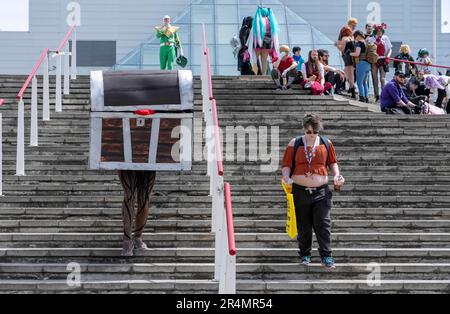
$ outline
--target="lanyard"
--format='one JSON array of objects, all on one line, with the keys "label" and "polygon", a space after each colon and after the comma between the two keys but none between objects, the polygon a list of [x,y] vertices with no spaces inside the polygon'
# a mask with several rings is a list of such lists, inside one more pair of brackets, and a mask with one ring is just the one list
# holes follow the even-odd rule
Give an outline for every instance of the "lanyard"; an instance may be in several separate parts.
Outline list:
[{"label": "lanyard", "polygon": [[314,157],[317,149],[320,144],[320,139],[318,135],[314,144],[314,145],[310,151],[308,149],[306,136],[303,137],[305,156],[308,163],[309,172],[308,172],[307,176],[311,176],[312,175],[311,170],[311,164]]}]

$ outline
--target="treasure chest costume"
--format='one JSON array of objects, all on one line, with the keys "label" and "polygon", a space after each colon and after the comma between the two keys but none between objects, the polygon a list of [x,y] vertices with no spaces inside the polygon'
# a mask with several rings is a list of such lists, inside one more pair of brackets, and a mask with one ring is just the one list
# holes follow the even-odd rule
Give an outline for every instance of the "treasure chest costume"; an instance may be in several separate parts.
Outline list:
[{"label": "treasure chest costume", "polygon": [[[154,185],[156,171],[191,171],[192,163],[193,90],[193,73],[187,70],[173,71],[157,71],[125,71],[121,72],[103,71],[91,71],[90,153],[89,160],[89,168],[95,170],[118,170],[120,180],[124,189],[124,199],[122,208],[124,227],[124,249],[121,255],[132,256],[134,247],[142,248],[142,233],[148,217],[149,198]],[[137,202],[137,211],[134,210]]]}]

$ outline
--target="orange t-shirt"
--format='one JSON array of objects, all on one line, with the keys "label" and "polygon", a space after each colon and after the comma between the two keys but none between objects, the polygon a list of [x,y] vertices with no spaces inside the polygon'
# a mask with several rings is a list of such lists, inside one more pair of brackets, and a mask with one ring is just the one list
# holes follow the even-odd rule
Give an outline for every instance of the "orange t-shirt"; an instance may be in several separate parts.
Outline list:
[{"label": "orange t-shirt", "polygon": [[[296,160],[295,169],[293,175],[307,175],[310,171],[312,174],[316,174],[324,176],[328,176],[327,166],[332,164],[337,163],[336,153],[333,145],[331,141],[329,141],[330,145],[328,154],[326,146],[322,144],[317,147],[316,151],[311,163],[311,170],[309,167],[306,157],[303,143],[298,147],[295,160]],[[292,166],[294,155],[294,146],[288,146],[285,152],[282,162],[282,168],[289,167],[287,168],[292,168]],[[308,146],[308,152],[313,148]],[[327,159],[327,154],[328,156],[328,162]],[[328,163],[326,166],[326,162]]]}]

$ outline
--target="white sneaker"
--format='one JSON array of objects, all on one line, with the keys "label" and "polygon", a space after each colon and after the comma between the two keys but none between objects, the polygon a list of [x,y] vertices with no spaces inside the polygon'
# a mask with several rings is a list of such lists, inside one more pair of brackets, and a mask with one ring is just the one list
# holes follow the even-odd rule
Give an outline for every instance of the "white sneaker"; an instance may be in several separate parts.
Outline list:
[{"label": "white sneaker", "polygon": [[124,257],[132,257],[133,255],[134,245],[134,241],[130,239],[131,240],[124,240],[123,245],[123,247],[121,255]]},{"label": "white sneaker", "polygon": [[136,237],[134,238],[133,239],[134,245],[134,249],[139,250],[144,250],[148,249],[147,245],[144,242],[142,238],[143,237]]}]

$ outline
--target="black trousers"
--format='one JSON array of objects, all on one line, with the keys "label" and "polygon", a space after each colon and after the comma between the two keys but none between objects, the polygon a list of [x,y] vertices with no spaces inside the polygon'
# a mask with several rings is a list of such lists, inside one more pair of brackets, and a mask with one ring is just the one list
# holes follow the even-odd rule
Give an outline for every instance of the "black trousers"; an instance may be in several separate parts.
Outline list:
[{"label": "black trousers", "polygon": [[325,81],[331,83],[336,93],[339,94],[341,90],[344,90],[345,88],[345,83],[341,78],[341,77],[338,73],[328,72],[325,76]]},{"label": "black trousers", "polygon": [[[271,73],[272,78],[275,83],[278,87],[282,87],[283,86],[283,82],[282,73],[277,69],[273,69]],[[294,82],[297,77],[297,73],[298,73],[297,69],[293,69],[286,73],[287,82],[286,87],[289,87]]]},{"label": "black trousers", "polygon": [[332,256],[331,243],[331,221],[330,214],[332,202],[332,193],[327,185],[321,187],[314,191],[309,191],[298,185],[293,184],[293,192],[298,232],[299,253],[300,257],[309,256],[311,255],[312,245],[312,235],[314,229],[319,247],[318,251],[322,258]]},{"label": "black trousers", "polygon": [[443,101],[446,96],[447,98],[447,94],[445,90],[438,89],[438,97],[436,102],[436,106],[440,108],[446,109],[447,113],[449,113],[450,105],[450,99],[447,104],[443,105]]}]

